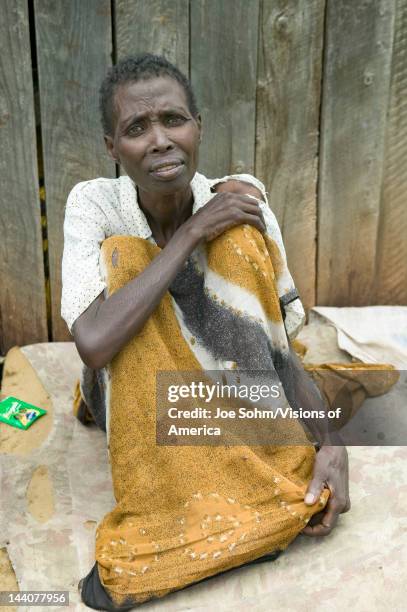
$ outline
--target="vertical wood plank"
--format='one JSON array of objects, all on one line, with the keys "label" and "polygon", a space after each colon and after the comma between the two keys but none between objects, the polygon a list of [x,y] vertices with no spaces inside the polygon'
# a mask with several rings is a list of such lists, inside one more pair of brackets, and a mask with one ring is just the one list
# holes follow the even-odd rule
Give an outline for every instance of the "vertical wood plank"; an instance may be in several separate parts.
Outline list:
[{"label": "vertical wood plank", "polygon": [[187,77],[189,70],[189,4],[188,0],[133,0],[116,0],[115,11],[117,55],[118,59],[131,54],[138,54],[146,52],[165,56],[168,60],[176,65]]},{"label": "vertical wood plank", "polygon": [[394,39],[392,60],[390,94],[384,162],[384,169],[377,256],[377,283],[375,300],[377,304],[407,304],[407,103],[407,0],[397,0]]},{"label": "vertical wood plank", "polygon": [[2,5],[2,15],[0,21],[0,142],[0,185],[1,189],[0,212],[0,353],[4,354],[11,346],[48,341],[39,194],[36,144],[35,121],[30,45],[28,8],[26,0],[6,0]]},{"label": "vertical wood plank", "polygon": [[263,0],[260,21],[259,52],[259,69],[257,90],[256,161],[256,174],[265,184],[269,192],[270,206],[277,217],[282,231],[290,270],[305,308],[315,305],[316,259],[316,197],[318,140],[325,0],[313,0],[303,2],[299,0]]},{"label": "vertical wood plank", "polygon": [[395,6],[394,0],[368,0],[358,3],[347,0],[328,0],[327,36],[324,71],[321,136],[321,152],[319,196],[318,261],[318,303],[322,305],[349,306],[362,306],[374,303],[376,263],[375,254],[379,224],[380,194],[382,185],[386,119],[387,114]]},{"label": "vertical wood plank", "polygon": [[192,0],[191,5],[191,79],[203,119],[203,139],[201,147],[199,170],[209,177],[220,177],[226,174],[242,172],[254,174],[255,119],[256,115],[256,88],[259,0],[222,0]]},{"label": "vertical wood plank", "polygon": [[61,264],[63,248],[63,228],[64,210],[68,193],[77,182],[102,176],[115,177],[115,169],[106,152],[99,118],[98,103],[98,89],[107,69],[111,64],[111,17],[109,0],[73,0],[56,4],[53,0],[35,0],[35,15],[43,153],[48,233],[53,339],[58,340],[72,339],[60,314],[61,282]]}]

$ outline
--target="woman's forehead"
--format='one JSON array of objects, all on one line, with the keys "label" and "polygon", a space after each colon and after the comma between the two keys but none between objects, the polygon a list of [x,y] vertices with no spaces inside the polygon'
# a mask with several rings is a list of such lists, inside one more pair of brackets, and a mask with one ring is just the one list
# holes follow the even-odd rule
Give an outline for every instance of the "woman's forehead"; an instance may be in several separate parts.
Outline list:
[{"label": "woman's forehead", "polygon": [[129,82],[119,86],[115,94],[115,109],[117,118],[121,120],[125,120],[127,115],[137,113],[144,113],[150,111],[156,112],[165,108],[179,107],[177,108],[188,110],[188,104],[185,92],[182,86],[174,78],[166,77],[156,77],[134,82]]}]

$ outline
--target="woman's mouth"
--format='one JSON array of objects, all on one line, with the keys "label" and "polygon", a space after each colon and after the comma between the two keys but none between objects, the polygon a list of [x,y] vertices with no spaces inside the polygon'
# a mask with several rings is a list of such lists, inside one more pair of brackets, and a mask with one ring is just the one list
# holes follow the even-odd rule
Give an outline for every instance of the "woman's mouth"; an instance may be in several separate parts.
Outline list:
[{"label": "woman's mouth", "polygon": [[150,174],[157,178],[164,179],[172,179],[178,176],[182,172],[183,168],[183,164],[168,163],[150,171]]}]

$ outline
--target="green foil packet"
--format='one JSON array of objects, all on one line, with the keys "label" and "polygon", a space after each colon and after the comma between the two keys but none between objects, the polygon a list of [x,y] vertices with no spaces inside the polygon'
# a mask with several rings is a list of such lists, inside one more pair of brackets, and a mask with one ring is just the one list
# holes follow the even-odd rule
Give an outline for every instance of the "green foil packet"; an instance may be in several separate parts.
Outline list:
[{"label": "green foil packet", "polygon": [[0,401],[0,421],[15,427],[26,430],[39,418],[43,415],[47,413],[47,411],[43,409],[25,402],[9,395]]}]

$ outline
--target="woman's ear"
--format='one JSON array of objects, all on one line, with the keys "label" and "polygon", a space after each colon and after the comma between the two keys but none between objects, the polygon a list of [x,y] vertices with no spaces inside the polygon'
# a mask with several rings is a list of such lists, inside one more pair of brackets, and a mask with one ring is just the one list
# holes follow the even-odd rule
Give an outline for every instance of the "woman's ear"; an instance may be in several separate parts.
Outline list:
[{"label": "woman's ear", "polygon": [[117,156],[115,152],[114,142],[112,137],[108,135],[104,135],[104,139],[107,150],[110,156],[113,160],[114,162],[119,163],[120,163],[120,161]]}]

